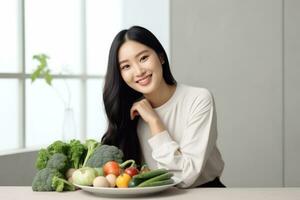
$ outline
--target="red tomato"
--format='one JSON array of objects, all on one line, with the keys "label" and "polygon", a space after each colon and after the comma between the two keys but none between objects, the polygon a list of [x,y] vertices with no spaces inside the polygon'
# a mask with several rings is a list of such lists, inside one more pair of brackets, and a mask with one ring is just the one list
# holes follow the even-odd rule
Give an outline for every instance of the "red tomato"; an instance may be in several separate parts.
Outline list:
[{"label": "red tomato", "polygon": [[125,173],[131,176],[132,177],[140,172],[139,171],[137,168],[133,167],[129,167],[125,169]]},{"label": "red tomato", "polygon": [[103,171],[105,175],[112,174],[116,175],[114,176],[119,176],[121,171],[120,167],[118,162],[114,161],[110,161],[106,163],[105,163],[103,167]]}]

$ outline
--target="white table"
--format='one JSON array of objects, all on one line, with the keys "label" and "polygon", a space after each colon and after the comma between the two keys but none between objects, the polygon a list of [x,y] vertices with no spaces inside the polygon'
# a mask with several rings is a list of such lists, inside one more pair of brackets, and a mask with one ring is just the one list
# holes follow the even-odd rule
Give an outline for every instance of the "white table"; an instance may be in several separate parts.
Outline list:
[{"label": "white table", "polygon": [[[164,200],[164,199],[175,200],[243,200],[300,200],[300,188],[205,188],[185,189],[169,188],[169,189],[161,193],[156,194],[148,196],[139,197],[135,198],[125,198],[128,199],[151,199],[155,200],[159,199]],[[3,200],[71,200],[79,200],[102,199],[115,199],[117,198],[102,197],[93,195],[84,191],[80,190],[72,192],[65,192],[61,193],[55,192],[33,192],[31,187],[5,186],[0,186],[0,199]]]}]

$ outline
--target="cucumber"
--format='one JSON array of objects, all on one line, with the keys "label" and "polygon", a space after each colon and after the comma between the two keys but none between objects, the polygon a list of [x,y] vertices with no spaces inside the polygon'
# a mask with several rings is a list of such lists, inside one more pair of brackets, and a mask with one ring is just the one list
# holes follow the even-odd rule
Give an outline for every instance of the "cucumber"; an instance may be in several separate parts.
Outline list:
[{"label": "cucumber", "polygon": [[164,169],[154,169],[156,170],[152,170],[148,172],[141,173],[137,175],[133,176],[133,178],[138,179],[148,179],[158,176],[162,174],[164,174],[168,172],[168,170]]},{"label": "cucumber", "polygon": [[140,184],[152,178],[154,178],[161,175],[168,173],[169,172],[165,169],[157,169],[155,170],[151,170],[153,171],[146,172],[133,176],[129,183],[128,187],[136,187]]},{"label": "cucumber", "polygon": [[129,188],[136,187],[144,181],[146,180],[142,179],[132,178],[129,182],[128,186]]},{"label": "cucumber", "polygon": [[144,187],[151,183],[162,181],[166,180],[170,180],[170,179],[173,175],[173,173],[169,172],[162,174],[149,179],[148,179],[137,186],[140,187]]},{"label": "cucumber", "polygon": [[152,182],[145,184],[142,186],[139,185],[138,187],[152,187],[157,186],[168,185],[174,183],[174,180],[172,179],[167,179],[165,180],[164,180]]}]

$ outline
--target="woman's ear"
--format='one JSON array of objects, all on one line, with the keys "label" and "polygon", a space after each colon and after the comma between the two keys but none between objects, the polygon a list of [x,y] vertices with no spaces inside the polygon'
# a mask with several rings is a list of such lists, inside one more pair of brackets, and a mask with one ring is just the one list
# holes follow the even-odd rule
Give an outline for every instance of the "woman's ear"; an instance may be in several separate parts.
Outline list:
[{"label": "woman's ear", "polygon": [[165,60],[163,54],[160,54],[159,57],[161,64],[164,64],[165,62]]}]

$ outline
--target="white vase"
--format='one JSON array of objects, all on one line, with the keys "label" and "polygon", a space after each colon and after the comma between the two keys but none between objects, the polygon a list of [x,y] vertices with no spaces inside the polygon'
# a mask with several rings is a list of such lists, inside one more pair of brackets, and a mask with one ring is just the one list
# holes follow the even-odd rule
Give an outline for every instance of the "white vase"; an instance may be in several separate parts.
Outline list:
[{"label": "white vase", "polygon": [[72,139],[78,139],[77,136],[76,130],[76,126],[74,114],[73,108],[65,108],[64,115],[62,130],[62,139],[64,142],[68,142]]}]

